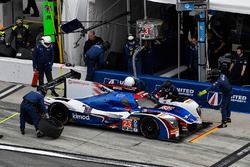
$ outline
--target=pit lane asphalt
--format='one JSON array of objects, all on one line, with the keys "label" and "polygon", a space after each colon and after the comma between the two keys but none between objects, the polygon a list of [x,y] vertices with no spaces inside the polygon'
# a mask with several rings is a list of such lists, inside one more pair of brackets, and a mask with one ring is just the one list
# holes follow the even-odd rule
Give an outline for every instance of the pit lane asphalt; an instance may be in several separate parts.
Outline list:
[{"label": "pit lane asphalt", "polygon": [[[195,134],[187,138],[180,143],[176,143],[154,140],[150,140],[138,135],[97,128],[82,126],[66,125],[62,135],[59,139],[55,140],[48,138],[37,139],[35,135],[34,128],[31,126],[27,125],[26,129],[26,133],[23,137],[19,131],[19,117],[16,116],[0,125],[0,134],[4,134],[4,138],[0,139],[0,144],[8,144],[48,150],[52,150],[100,157],[131,161],[170,166],[210,166],[247,144],[250,140],[250,133],[249,126],[250,114],[232,113],[232,122],[227,128],[218,130],[192,144],[188,142],[199,134]],[[22,96],[33,88],[27,86],[10,95],[0,100],[0,121],[12,115],[17,111],[19,111],[19,105],[22,99]],[[214,126],[219,124],[221,117],[219,111],[209,110],[205,110],[203,113],[203,119],[214,122]],[[250,167],[250,156],[248,155],[235,163],[231,166]],[[0,91],[12,84],[11,83],[0,82]]]}]

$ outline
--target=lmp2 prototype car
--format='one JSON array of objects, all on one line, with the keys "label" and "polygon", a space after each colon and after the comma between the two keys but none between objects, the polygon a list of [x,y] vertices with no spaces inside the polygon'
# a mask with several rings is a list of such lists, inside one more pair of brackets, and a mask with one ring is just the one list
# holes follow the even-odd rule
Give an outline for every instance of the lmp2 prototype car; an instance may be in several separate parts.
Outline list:
[{"label": "lmp2 prototype car", "polygon": [[184,100],[181,105],[177,102],[172,104],[162,104],[156,103],[148,97],[143,97],[133,93],[117,91],[114,91],[98,83],[74,79],[67,78],[65,82],[65,97],[58,97],[54,98],[46,97],[44,103],[48,106],[49,114],[64,123],[71,122],[78,124],[98,126],[108,128],[115,128],[124,131],[139,133],[148,138],[165,140],[178,138],[181,128],[186,127],[190,127],[194,125],[201,124],[201,120],[198,114],[194,114],[188,110],[191,103],[195,103],[190,99]]}]

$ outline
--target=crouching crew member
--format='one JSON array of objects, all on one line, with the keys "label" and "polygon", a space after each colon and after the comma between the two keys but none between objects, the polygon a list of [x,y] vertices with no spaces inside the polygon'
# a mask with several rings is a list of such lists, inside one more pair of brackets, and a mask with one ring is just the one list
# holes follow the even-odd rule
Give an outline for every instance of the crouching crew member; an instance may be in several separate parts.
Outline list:
[{"label": "crouching crew member", "polygon": [[144,91],[146,87],[146,86],[145,82],[144,82],[138,78],[133,77],[129,76],[130,77],[126,77],[124,81],[124,86],[132,87],[136,87],[137,88],[141,91]]},{"label": "crouching crew member", "polygon": [[45,113],[46,118],[49,118],[48,112],[45,106],[44,102],[44,98],[46,94],[46,90],[44,88],[40,87],[38,87],[36,92],[34,91],[32,91],[26,94],[23,98],[20,109],[20,126],[21,134],[24,135],[25,133],[25,115],[29,115],[35,128],[37,135],[37,137],[41,137],[43,136],[42,132],[38,130],[38,126],[40,119],[40,117],[37,111],[38,110],[43,112],[44,113]]},{"label": "crouching crew member", "polygon": [[201,96],[205,94],[209,91],[217,87],[222,92],[223,96],[222,103],[221,102],[221,107],[222,121],[221,125],[217,126],[220,128],[224,128],[227,127],[227,122],[230,123],[231,121],[231,117],[230,119],[231,114],[231,110],[230,106],[231,100],[232,91],[232,87],[229,81],[229,80],[226,75],[222,73],[219,77],[216,82],[215,82],[208,88],[198,93],[198,96]]},{"label": "crouching crew member", "polygon": [[177,88],[173,85],[171,81],[168,80],[166,81],[159,87],[152,92],[151,95],[152,98],[157,98],[157,96],[161,97],[170,98],[174,98],[178,97],[178,93],[179,95]]},{"label": "crouching crew member", "polygon": [[105,64],[105,58],[104,54],[110,47],[110,43],[107,41],[106,41],[101,44],[98,44],[94,45],[87,51],[86,56],[87,73],[86,78],[85,80],[89,81],[93,81],[94,77],[95,70],[98,68],[103,68]]}]

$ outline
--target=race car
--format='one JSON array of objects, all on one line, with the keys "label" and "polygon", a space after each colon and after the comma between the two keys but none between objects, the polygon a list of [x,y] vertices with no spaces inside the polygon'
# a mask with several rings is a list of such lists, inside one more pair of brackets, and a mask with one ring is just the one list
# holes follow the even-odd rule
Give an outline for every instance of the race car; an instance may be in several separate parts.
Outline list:
[{"label": "race car", "polygon": [[184,104],[190,104],[191,100],[185,100],[182,106],[175,106],[171,104],[161,104],[149,98],[144,96],[140,93],[136,94],[128,92],[115,91],[108,88],[101,84],[77,79],[65,79],[61,78],[55,79],[53,83],[48,83],[45,87],[49,88],[54,85],[57,85],[64,80],[65,82],[65,92],[64,97],[45,97],[45,103],[48,108],[50,115],[65,124],[71,122],[82,125],[90,125],[108,128],[113,128],[129,132],[140,133],[144,136],[151,139],[160,139],[162,140],[175,139],[179,137],[180,127],[188,127],[200,123],[200,120],[197,115],[191,113],[187,109],[183,108]]},{"label": "race car", "polygon": [[[196,119],[192,124],[188,124],[187,125],[185,121],[179,121],[179,127],[182,132],[183,129],[194,130],[198,128],[196,127],[202,126],[201,111],[201,107],[197,102],[190,98],[185,96],[178,95],[177,97],[171,96],[166,96],[162,97],[161,95],[157,93],[158,94],[154,97],[154,101],[157,100],[156,104],[157,103],[158,103],[163,106],[166,105],[180,108],[188,112],[196,118]],[[141,90],[135,87],[131,87],[123,85],[122,81],[111,79],[106,79],[103,85],[104,85],[109,88],[116,91],[129,92],[135,93],[135,97],[138,99],[139,98],[148,98],[150,97],[150,93]],[[177,111],[180,112],[184,112],[182,111]],[[179,119],[177,115],[177,119]]]}]

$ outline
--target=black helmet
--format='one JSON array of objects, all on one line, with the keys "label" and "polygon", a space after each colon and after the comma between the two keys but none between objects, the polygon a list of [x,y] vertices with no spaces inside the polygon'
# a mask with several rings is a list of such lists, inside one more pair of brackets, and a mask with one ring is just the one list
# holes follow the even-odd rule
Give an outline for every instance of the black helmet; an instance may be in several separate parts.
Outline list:
[{"label": "black helmet", "polygon": [[164,88],[170,88],[172,84],[173,83],[169,80],[168,80],[164,82],[163,85]]},{"label": "black helmet", "polygon": [[45,96],[47,94],[47,90],[43,87],[42,86],[38,86],[37,89],[37,91],[41,93],[41,94]]},{"label": "black helmet", "polygon": [[110,43],[107,41],[106,41],[102,43],[102,46],[105,51],[109,49],[110,47]]}]

